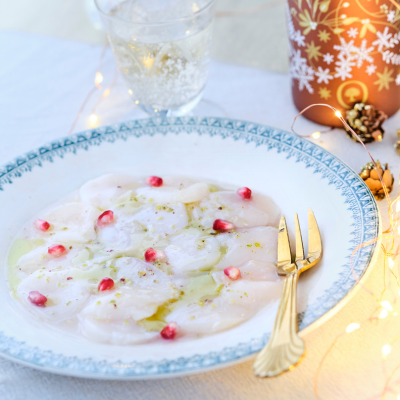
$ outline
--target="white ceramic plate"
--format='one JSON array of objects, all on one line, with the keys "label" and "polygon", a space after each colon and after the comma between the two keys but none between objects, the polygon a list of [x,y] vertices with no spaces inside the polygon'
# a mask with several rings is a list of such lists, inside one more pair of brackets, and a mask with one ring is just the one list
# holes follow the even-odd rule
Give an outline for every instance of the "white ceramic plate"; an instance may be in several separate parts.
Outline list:
[{"label": "white ceramic plate", "polygon": [[[312,207],[319,224],[324,247],[323,261],[302,275],[299,285],[299,329],[303,330],[328,313],[344,299],[355,284],[355,277],[360,278],[367,269],[376,245],[365,247],[354,256],[352,273],[349,260],[352,251],[357,245],[377,237],[379,229],[379,217],[376,203],[363,181],[347,166],[327,151],[308,141],[274,128],[241,121],[208,117],[180,118],[138,120],[88,131],[55,141],[20,157],[0,169],[0,199],[2,207],[0,238],[0,259],[5,262],[7,250],[15,234],[27,220],[60,198],[75,190],[86,181],[106,173],[130,173],[134,175],[184,175],[248,187],[271,196],[287,217],[289,229],[293,231],[293,212],[299,213],[305,240],[307,244],[307,208]],[[55,373],[87,377],[115,379],[144,379],[183,375],[221,367],[245,360],[261,349],[267,340],[273,324],[278,301],[235,329],[199,339],[127,347],[94,343],[49,329],[38,322],[24,317],[16,302],[11,298],[4,273],[0,278],[0,354],[12,360]]]}]

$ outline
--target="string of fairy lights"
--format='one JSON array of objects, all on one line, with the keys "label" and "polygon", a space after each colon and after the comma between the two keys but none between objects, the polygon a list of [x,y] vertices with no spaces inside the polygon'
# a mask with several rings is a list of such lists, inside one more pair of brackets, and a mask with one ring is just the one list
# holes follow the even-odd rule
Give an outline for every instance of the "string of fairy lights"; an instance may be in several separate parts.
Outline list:
[{"label": "string of fairy lights", "polygon": [[[334,114],[364,147],[376,169],[385,194],[385,198],[389,207],[389,220],[390,226],[377,238],[369,242],[361,244],[353,251],[353,255],[362,248],[377,241],[384,256],[384,287],[380,294],[376,295],[364,286],[357,277],[353,270],[352,257],[350,262],[353,275],[360,287],[373,297],[377,305],[368,318],[362,321],[354,321],[348,324],[344,330],[338,333],[320,360],[314,379],[314,394],[316,398],[320,398],[318,388],[321,371],[330,354],[342,337],[363,328],[367,329],[368,325],[374,322],[378,322],[392,316],[400,316],[400,310],[395,310],[396,297],[393,302],[382,299],[387,290],[386,277],[387,272],[396,279],[397,287],[397,296],[400,296],[400,277],[395,272],[396,262],[400,253],[399,245],[395,251],[396,240],[400,231],[395,213],[400,210],[400,196],[392,201],[385,183],[375,160],[359,137],[347,123],[338,109],[326,104],[313,104],[303,110],[294,118],[292,130],[297,136],[319,139],[322,134],[331,132],[333,128],[322,131],[316,131],[310,134],[300,135],[293,129],[297,118],[311,107],[321,106],[330,108]],[[116,68],[111,83],[105,88],[103,87],[104,77],[101,71],[105,56],[110,47],[108,42],[103,48],[100,55],[96,71],[93,78],[94,85],[87,94],[70,128],[68,133],[72,134],[77,123],[81,117],[92,96],[101,92],[101,94],[92,107],[88,119],[90,127],[96,127],[99,120],[97,110],[102,102],[110,95],[118,80],[118,73]],[[243,10],[227,12],[221,12],[215,17],[225,17],[246,15],[263,10],[283,2],[279,0],[278,1],[266,3],[259,6]],[[400,339],[400,334],[388,342],[383,344],[381,348],[381,357],[383,364],[392,352],[393,345]],[[400,364],[388,374],[380,397],[384,400],[394,376],[400,369]],[[394,0],[388,0],[393,4],[400,9],[400,5]],[[397,267],[400,276],[400,264],[398,263]],[[395,397],[400,400],[400,392]],[[393,210],[396,205],[396,211]]]}]

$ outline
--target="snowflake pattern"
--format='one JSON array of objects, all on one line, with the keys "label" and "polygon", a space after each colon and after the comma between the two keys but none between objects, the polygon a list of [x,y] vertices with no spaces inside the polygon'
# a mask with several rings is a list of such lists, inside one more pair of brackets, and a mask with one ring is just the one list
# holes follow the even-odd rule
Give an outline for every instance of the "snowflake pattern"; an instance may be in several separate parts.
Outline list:
[{"label": "snowflake pattern", "polygon": [[319,70],[315,72],[315,76],[318,77],[317,83],[323,83],[327,84],[330,82],[328,81],[334,78],[332,77],[334,76],[330,75],[330,71],[329,68],[325,69],[319,66],[318,69]]},{"label": "snowflake pattern", "polygon": [[339,51],[339,56],[343,56],[350,57],[353,50],[354,44],[354,40],[352,40],[347,43],[344,38],[340,37],[340,45],[334,45],[334,49]]},{"label": "snowflake pattern", "polygon": [[323,59],[325,63],[326,62],[329,65],[333,62],[334,58],[334,56],[329,53],[327,53],[323,55]]},{"label": "snowflake pattern", "polygon": [[395,12],[396,11],[392,10],[387,14],[387,21],[391,23],[393,23],[395,19]]},{"label": "snowflake pattern", "polygon": [[356,38],[358,34],[358,28],[350,28],[348,32],[347,33],[350,38]]},{"label": "snowflake pattern", "polygon": [[[392,37],[392,33],[389,33],[389,28],[387,27],[386,26],[383,32],[377,32],[376,34],[378,38],[378,39],[371,44],[379,46],[378,47],[378,52],[382,52],[384,47],[385,47],[389,48],[395,46],[393,45],[398,43],[398,39],[395,43]],[[396,37],[397,39],[397,35],[395,35]]]},{"label": "snowflake pattern", "polygon": [[295,79],[299,81],[299,90],[302,91],[305,87],[311,95],[314,91],[310,83],[310,82],[314,80],[314,69],[307,64],[307,60],[301,56],[301,50],[297,50],[293,52],[291,60],[290,72],[292,79]]},{"label": "snowflake pattern", "polygon": [[296,42],[299,47],[305,47],[305,36],[302,35],[300,30],[296,31],[290,14],[291,13],[287,12],[287,19],[288,33],[289,39],[294,41],[295,42]]},{"label": "snowflake pattern", "polygon": [[377,66],[373,64],[369,64],[371,65],[368,65],[366,69],[366,73],[370,76],[376,72],[376,70]]},{"label": "snowflake pattern", "polygon": [[364,39],[360,47],[353,46],[353,58],[356,62],[356,66],[359,68],[361,67],[364,61],[371,63],[373,62],[373,57],[368,53],[371,53],[374,49],[373,45],[372,47],[367,48],[367,41],[368,40]]},{"label": "snowflake pattern", "polygon": [[389,28],[385,27],[384,31],[376,33],[378,39],[371,44],[378,46],[378,50],[382,56],[382,60],[388,64],[400,65],[400,54],[394,53],[391,49],[395,47],[399,43],[400,39],[400,32],[393,34],[389,32]]},{"label": "snowflake pattern", "polygon": [[338,58],[340,59],[335,64],[339,67],[335,67],[336,73],[334,76],[342,79],[342,81],[346,80],[348,78],[352,78],[352,74],[350,72],[352,71],[352,67],[355,66],[355,62],[352,62],[352,60],[351,56],[347,56],[339,54]]}]

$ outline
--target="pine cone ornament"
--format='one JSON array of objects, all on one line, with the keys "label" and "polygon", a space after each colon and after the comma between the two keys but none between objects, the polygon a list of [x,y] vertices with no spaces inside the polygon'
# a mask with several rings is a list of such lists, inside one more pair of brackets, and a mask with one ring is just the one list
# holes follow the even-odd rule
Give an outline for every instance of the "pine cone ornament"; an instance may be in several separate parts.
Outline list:
[{"label": "pine cone ornament", "polygon": [[[383,139],[384,131],[381,126],[387,118],[387,115],[382,111],[376,110],[374,106],[361,103],[356,103],[351,110],[346,111],[346,119],[351,128],[355,131],[362,141],[364,143],[369,143],[375,141],[380,141]],[[355,141],[358,141],[346,127],[346,131],[349,137]]]},{"label": "pine cone ornament", "polygon": [[[384,190],[377,171],[373,163],[371,162],[363,166],[360,176],[368,186],[374,196],[376,200],[381,200],[385,197]],[[394,178],[387,164],[385,164],[385,169],[382,168],[381,163],[377,160],[377,165],[380,173],[389,193],[391,192],[393,188]]]}]

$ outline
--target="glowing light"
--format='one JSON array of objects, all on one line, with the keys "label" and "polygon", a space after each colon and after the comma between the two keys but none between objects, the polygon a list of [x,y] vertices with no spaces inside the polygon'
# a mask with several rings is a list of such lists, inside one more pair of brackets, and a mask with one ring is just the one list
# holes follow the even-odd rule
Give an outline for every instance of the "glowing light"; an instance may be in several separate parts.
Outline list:
[{"label": "glowing light", "polygon": [[93,126],[97,123],[98,119],[97,115],[95,114],[91,114],[89,118],[90,124]]},{"label": "glowing light", "polygon": [[388,258],[389,269],[390,268],[391,270],[394,266],[394,260],[392,258]]},{"label": "glowing light", "polygon": [[341,118],[342,116],[343,115],[339,112],[341,111],[336,111],[335,114],[338,118]]},{"label": "glowing light", "polygon": [[380,303],[383,308],[389,311],[393,311],[393,308],[389,301],[383,301]]},{"label": "glowing light", "polygon": [[355,330],[360,328],[360,325],[357,323],[352,323],[348,325],[346,329],[346,332],[349,333]]},{"label": "glowing light", "polygon": [[318,139],[321,135],[322,134],[318,131],[314,132],[311,136],[315,139]]},{"label": "glowing light", "polygon": [[387,309],[383,309],[383,311],[382,309],[378,317],[378,318],[383,319],[387,317],[388,315],[388,311]]},{"label": "glowing light", "polygon": [[131,96],[133,93],[131,89],[129,89],[128,92]]},{"label": "glowing light", "polygon": [[193,3],[192,8],[194,12],[200,11],[199,10],[199,8],[196,3]]},{"label": "glowing light", "polygon": [[382,347],[382,354],[383,358],[385,358],[390,354],[391,350],[392,350],[390,345],[387,344]]},{"label": "glowing light", "polygon": [[139,101],[137,100],[136,99],[135,104],[139,104]]},{"label": "glowing light", "polygon": [[154,63],[155,59],[155,57],[151,57],[147,56],[149,57],[144,57],[143,62],[144,66],[149,69],[151,69]]},{"label": "glowing light", "polygon": [[96,86],[102,83],[103,81],[103,76],[100,72],[96,72],[95,78],[95,82]]},{"label": "glowing light", "polygon": [[344,8],[350,7],[348,6],[351,5],[347,2],[346,1],[343,5]]},{"label": "glowing light", "polygon": [[187,29],[186,34],[190,34],[190,30],[188,30]]}]

